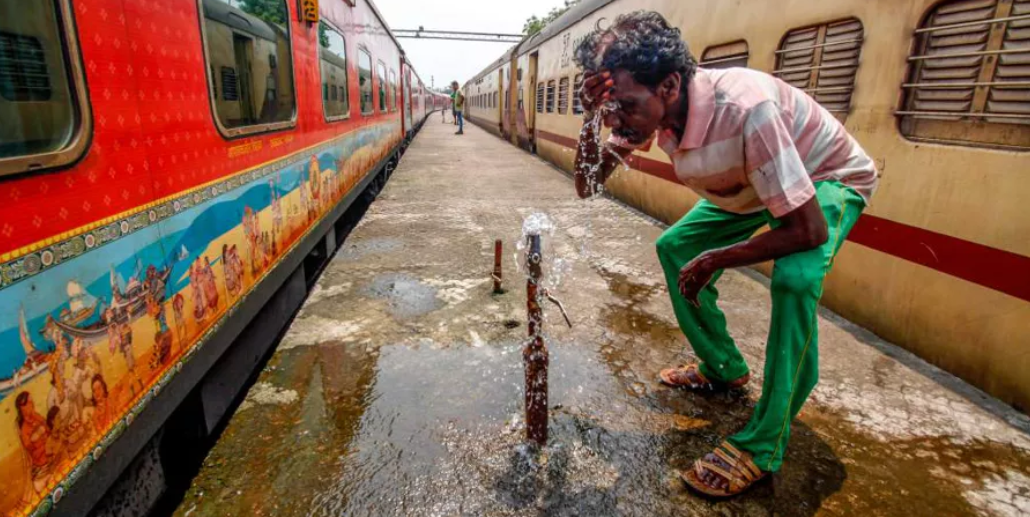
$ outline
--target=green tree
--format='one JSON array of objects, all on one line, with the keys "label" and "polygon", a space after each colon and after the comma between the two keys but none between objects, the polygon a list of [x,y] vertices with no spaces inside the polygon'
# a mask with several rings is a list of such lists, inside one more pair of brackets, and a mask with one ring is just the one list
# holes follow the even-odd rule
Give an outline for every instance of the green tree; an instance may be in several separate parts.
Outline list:
[{"label": "green tree", "polygon": [[564,6],[552,8],[550,12],[542,18],[540,18],[534,15],[527,19],[523,28],[523,33],[528,37],[540,32],[545,27],[566,12],[572,7],[579,3],[581,0],[564,0]]},{"label": "green tree", "polygon": [[238,0],[238,8],[267,22],[282,26],[286,25],[287,18],[285,0]]}]

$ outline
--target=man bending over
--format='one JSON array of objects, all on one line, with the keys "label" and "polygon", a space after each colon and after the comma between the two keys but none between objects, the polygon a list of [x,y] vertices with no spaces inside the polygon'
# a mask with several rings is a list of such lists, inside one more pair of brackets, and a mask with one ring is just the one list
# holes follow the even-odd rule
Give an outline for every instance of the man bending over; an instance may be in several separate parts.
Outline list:
[{"label": "man bending over", "polygon": [[[723,270],[775,260],[771,283],[772,309],[762,394],[747,425],[681,475],[689,487],[711,496],[735,496],[781,466],[790,431],[790,425],[818,379],[817,308],[832,261],[874,191],[878,181],[874,163],[834,116],[803,92],[766,73],[742,68],[711,70],[699,68],[679,34],[659,13],[640,11],[619,16],[608,29],[595,29],[576,49],[576,61],[585,71],[580,97],[586,113],[576,161],[576,188],[581,197],[593,196],[624,157],[639,149],[648,149],[654,140],[671,159],[678,180],[703,198],[684,217],[660,236],[656,243],[679,325],[701,361],[660,371],[660,380],[667,385],[702,391],[744,387],[750,379],[749,367],[728,333],[714,285]],[[600,145],[593,118],[598,111],[613,134],[606,145]],[[753,237],[754,232],[767,224],[771,230]]]}]

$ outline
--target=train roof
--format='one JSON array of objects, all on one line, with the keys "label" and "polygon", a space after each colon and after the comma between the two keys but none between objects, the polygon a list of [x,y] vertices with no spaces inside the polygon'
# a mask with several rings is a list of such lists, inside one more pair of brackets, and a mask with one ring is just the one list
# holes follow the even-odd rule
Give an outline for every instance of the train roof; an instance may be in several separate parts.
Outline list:
[{"label": "train roof", "polygon": [[616,0],[584,0],[572,7],[557,19],[547,25],[539,32],[519,42],[465,83],[467,85],[481,78],[491,72],[516,55],[522,55],[529,52],[604,6],[612,3]]},{"label": "train roof", "polygon": [[521,42],[518,46],[520,55],[529,52],[576,23],[601,8],[616,1],[614,0],[584,0],[572,7],[557,19],[546,26],[539,32]]}]

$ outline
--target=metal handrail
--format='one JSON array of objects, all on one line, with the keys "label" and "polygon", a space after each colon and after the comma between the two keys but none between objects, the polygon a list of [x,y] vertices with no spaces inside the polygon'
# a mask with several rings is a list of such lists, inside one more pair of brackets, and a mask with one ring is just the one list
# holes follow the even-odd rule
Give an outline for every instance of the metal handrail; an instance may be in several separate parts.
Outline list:
[{"label": "metal handrail", "polygon": [[733,56],[715,59],[709,60],[703,60],[698,63],[698,66],[702,66],[714,63],[726,62],[729,61],[738,60],[742,58],[745,59],[749,59],[749,53],[742,53],[744,54],[733,55]]},{"label": "metal handrail", "polygon": [[809,93],[831,92],[834,91],[853,91],[855,86],[841,86],[839,87],[826,87],[818,88],[820,87],[813,88],[803,89],[804,92]]},{"label": "metal handrail", "polygon": [[822,65],[806,67],[800,67],[774,70],[772,74],[779,74],[814,70],[827,69],[853,68],[858,66],[855,64],[839,64],[835,65]]},{"label": "metal handrail", "polygon": [[1027,49],[989,50],[975,52],[945,53],[934,55],[930,54],[910,56],[907,61],[913,61],[950,58],[959,57],[975,57],[989,55],[1014,54],[1019,54],[1030,53],[1030,48]]},{"label": "metal handrail", "polygon": [[918,34],[965,27],[969,26],[988,25],[995,23],[1025,20],[1030,20],[1030,15],[1020,15],[977,21],[965,22],[954,24],[921,28],[914,31],[915,34]]},{"label": "metal handrail", "polygon": [[860,43],[864,41],[864,38],[858,38],[856,39],[818,44],[806,47],[801,47],[789,49],[783,49],[775,51],[775,54],[784,54],[799,51],[809,50],[824,47],[856,43]]},{"label": "metal handrail", "polygon": [[1030,81],[1013,81],[1009,82],[980,82],[958,83],[904,83],[901,88],[915,88],[938,89],[959,89],[985,86],[992,87],[1030,87]]},{"label": "metal handrail", "polygon": [[997,118],[1030,119],[1030,113],[1024,114],[1002,113],[976,112],[946,112],[924,111],[895,111],[894,114],[904,116],[923,116],[946,117],[972,117]]}]

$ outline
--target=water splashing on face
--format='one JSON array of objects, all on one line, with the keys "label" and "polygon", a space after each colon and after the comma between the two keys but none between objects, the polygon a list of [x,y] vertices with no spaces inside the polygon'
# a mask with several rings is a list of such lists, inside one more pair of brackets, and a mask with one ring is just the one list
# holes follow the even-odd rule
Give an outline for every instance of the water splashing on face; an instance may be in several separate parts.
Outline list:
[{"label": "water splashing on face", "polygon": [[586,199],[591,201],[603,195],[605,191],[604,184],[596,179],[603,165],[603,157],[606,152],[614,156],[620,164],[607,179],[615,178],[624,169],[629,169],[628,165],[612,144],[601,139],[602,122],[605,116],[620,109],[619,101],[609,100],[598,107],[592,118],[584,122],[579,141],[579,151],[581,155],[586,155],[586,143],[591,142],[598,150],[595,162],[588,165],[587,183],[591,195]]}]

